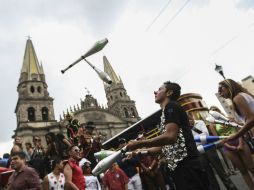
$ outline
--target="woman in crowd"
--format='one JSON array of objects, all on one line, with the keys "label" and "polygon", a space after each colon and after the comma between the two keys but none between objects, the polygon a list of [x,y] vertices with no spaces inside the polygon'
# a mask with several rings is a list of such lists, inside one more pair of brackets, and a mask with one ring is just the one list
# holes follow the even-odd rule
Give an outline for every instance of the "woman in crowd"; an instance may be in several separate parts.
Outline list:
[{"label": "woman in crowd", "polygon": [[57,152],[59,151],[57,146],[56,137],[54,133],[50,132],[46,134],[45,137],[47,145],[47,148],[45,152],[45,157],[46,155],[49,159],[53,159],[58,156],[59,153]]},{"label": "woman in crowd", "polygon": [[63,162],[60,158],[56,158],[52,163],[53,171],[44,177],[43,182],[43,190],[53,190],[51,189],[58,190],[64,190],[65,178],[64,174],[62,173],[63,169]]},{"label": "woman in crowd", "polygon": [[57,140],[59,156],[60,157],[64,159],[68,159],[68,150],[70,146],[71,148],[72,144],[62,133],[58,133],[56,136]]},{"label": "woman in crowd", "polygon": [[33,142],[34,146],[33,155],[32,153],[30,163],[33,168],[38,172],[41,179],[43,179],[46,173],[44,162],[45,156],[45,150],[41,143],[41,138],[38,136],[33,136]]},{"label": "woman in crowd", "polygon": [[210,125],[210,129],[213,135],[226,136],[230,137],[225,141],[224,145],[223,150],[225,154],[231,161],[235,167],[239,169],[245,181],[250,189],[254,189],[254,183],[249,174],[248,169],[254,175],[254,164],[251,156],[251,152],[248,146],[244,141],[242,137],[243,137],[244,133],[248,131],[252,126],[253,121],[254,123],[254,115],[251,116],[251,113],[254,114],[254,108],[250,107],[254,105],[254,103],[252,95],[240,85],[231,79],[227,79],[219,83],[219,87],[218,89],[219,95],[226,99],[230,98],[233,103],[233,107],[236,114],[236,119],[241,118],[243,122],[245,122],[244,126],[240,130],[233,127],[229,127],[217,124],[213,125]]},{"label": "woman in crowd", "polygon": [[237,117],[244,123],[244,126],[236,133],[230,136],[231,137],[227,140],[231,140],[236,139],[242,136],[249,130],[254,126],[254,96],[251,94],[239,84],[233,80],[231,79],[227,79],[219,83],[219,86],[218,91],[219,95],[226,99],[231,99],[233,104],[233,107]]},{"label": "woman in crowd", "polygon": [[79,165],[82,169],[85,180],[85,185],[86,185],[85,189],[88,190],[101,190],[101,187],[97,177],[92,175],[91,170],[91,162],[85,158],[82,158],[80,162],[79,161]]}]

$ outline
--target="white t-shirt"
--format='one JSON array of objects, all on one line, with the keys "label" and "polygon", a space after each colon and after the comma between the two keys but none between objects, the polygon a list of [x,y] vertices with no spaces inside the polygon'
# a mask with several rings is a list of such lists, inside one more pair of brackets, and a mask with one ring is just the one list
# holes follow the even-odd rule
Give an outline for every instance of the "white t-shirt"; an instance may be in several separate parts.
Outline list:
[{"label": "white t-shirt", "polygon": [[[195,120],[195,122],[193,128],[195,128],[202,132],[203,133],[199,133],[194,130],[192,130],[192,133],[195,138],[195,136],[204,135],[209,135],[208,129],[207,128],[205,122],[201,120]],[[200,143],[196,143],[196,145],[202,144]]]},{"label": "white t-shirt", "polygon": [[90,175],[92,176],[84,176],[85,180],[86,187],[85,190],[101,190],[101,187],[99,182],[97,178],[97,177]]},{"label": "white t-shirt", "polygon": [[200,120],[195,120],[194,126],[193,127],[197,129],[203,133],[200,133],[200,134],[193,130],[192,131],[193,136],[200,135],[209,135],[209,134],[208,130],[204,121]]}]

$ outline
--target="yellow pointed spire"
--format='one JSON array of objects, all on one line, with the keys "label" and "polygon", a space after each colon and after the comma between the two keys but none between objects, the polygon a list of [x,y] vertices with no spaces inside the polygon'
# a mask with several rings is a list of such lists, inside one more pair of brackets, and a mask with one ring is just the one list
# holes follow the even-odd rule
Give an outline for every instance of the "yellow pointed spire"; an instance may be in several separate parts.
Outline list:
[{"label": "yellow pointed spire", "polygon": [[43,70],[40,66],[37,58],[36,53],[35,51],[31,40],[29,36],[26,43],[26,47],[23,61],[23,65],[21,70],[21,74],[23,73],[27,73],[28,79],[28,80],[32,80],[34,78],[31,76],[35,75],[38,81],[39,79],[40,81],[40,74],[44,74],[43,71]]},{"label": "yellow pointed spire", "polygon": [[113,83],[122,83],[121,79],[117,76],[111,65],[106,57],[107,56],[103,56],[104,72],[106,72],[109,76],[111,79]]}]

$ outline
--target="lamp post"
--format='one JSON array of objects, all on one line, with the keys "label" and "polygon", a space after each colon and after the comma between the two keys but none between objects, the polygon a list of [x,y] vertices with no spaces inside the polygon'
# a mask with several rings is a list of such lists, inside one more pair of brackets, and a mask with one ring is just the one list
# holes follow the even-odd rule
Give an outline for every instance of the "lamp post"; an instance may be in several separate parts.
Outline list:
[{"label": "lamp post", "polygon": [[222,66],[220,65],[215,64],[215,71],[218,72],[225,80],[225,76],[224,75]]}]

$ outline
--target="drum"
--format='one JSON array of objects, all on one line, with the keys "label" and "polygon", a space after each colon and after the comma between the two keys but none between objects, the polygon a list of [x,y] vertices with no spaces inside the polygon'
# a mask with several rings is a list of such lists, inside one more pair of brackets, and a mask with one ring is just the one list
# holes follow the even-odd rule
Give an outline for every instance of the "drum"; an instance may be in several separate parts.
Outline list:
[{"label": "drum", "polygon": [[178,101],[182,107],[187,113],[191,113],[193,116],[195,120],[204,120],[205,122],[205,118],[208,116],[208,112],[209,110],[205,102],[205,101],[202,100],[202,96],[200,94],[194,93],[189,93],[181,95]]}]

